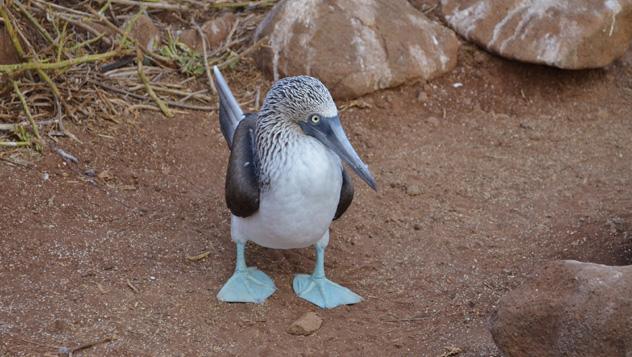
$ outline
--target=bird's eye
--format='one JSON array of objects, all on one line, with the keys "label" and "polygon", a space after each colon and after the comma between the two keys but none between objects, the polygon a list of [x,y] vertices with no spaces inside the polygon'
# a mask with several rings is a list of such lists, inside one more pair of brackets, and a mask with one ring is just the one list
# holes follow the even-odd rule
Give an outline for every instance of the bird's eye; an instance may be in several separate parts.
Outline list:
[{"label": "bird's eye", "polygon": [[320,117],[317,115],[312,115],[310,119],[313,124],[318,124],[320,120]]}]

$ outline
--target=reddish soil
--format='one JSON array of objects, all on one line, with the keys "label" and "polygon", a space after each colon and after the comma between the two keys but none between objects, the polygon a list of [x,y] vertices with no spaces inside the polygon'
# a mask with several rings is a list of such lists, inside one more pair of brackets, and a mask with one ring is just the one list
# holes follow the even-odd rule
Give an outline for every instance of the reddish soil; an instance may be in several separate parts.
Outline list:
[{"label": "reddish soil", "polygon": [[[311,271],[314,262],[312,249],[279,251],[249,245],[247,260],[273,277],[279,289],[264,305],[219,303],[214,296],[233,271],[234,246],[229,237],[229,213],[224,202],[224,174],[229,153],[218,129],[217,114],[190,112],[169,120],[151,112],[120,124],[101,122],[70,127],[83,144],[64,139],[58,145],[79,158],[79,164],[67,164],[50,149],[42,157],[24,152],[3,152],[0,163],[0,355],[55,355],[60,347],[74,348],[90,344],[73,355],[167,356],[187,355],[338,355],[493,356],[499,354],[487,329],[487,318],[501,295],[522,283],[532,269],[552,259],[568,258],[617,265],[632,264],[632,54],[603,70],[569,72],[506,61],[464,45],[458,67],[451,74],[428,83],[414,83],[359,99],[365,104],[341,113],[352,142],[376,175],[380,190],[376,194],[354,177],[357,191],[354,203],[343,218],[335,223],[326,262],[329,276],[367,298],[361,304],[324,311],[296,297],[291,290],[292,274]],[[226,76],[237,93],[269,84],[246,62]],[[309,337],[287,334],[288,326],[306,311],[316,311],[324,320],[322,328]],[[194,262],[186,258],[207,251],[208,257]],[[101,177],[93,178],[83,174],[91,168]]]}]

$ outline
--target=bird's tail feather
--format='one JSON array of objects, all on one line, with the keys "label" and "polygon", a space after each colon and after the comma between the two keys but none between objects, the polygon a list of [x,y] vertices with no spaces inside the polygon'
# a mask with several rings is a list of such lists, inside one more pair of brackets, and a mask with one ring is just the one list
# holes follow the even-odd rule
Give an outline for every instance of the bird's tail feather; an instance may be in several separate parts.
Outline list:
[{"label": "bird's tail feather", "polygon": [[219,96],[219,118],[221,130],[230,148],[232,145],[233,136],[238,124],[244,117],[243,111],[241,109],[239,104],[232,93],[218,67],[214,66],[213,68],[214,80]]}]

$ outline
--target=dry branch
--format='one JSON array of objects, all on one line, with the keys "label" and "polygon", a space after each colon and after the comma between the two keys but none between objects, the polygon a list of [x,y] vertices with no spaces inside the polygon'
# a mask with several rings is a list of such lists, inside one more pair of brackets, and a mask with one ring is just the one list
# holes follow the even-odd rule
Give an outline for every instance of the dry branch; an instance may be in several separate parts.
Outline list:
[{"label": "dry branch", "polygon": [[0,141],[0,146],[3,147],[24,147],[29,146],[32,144],[29,142],[10,142]]},{"label": "dry branch", "polygon": [[143,58],[142,51],[139,49],[137,52],[137,56],[138,74],[151,98],[155,101],[158,106],[165,115],[170,118],[173,117],[173,113],[169,109],[167,105],[158,97],[148,80],[143,70]]},{"label": "dry branch", "polygon": [[25,113],[32,127],[33,133],[35,134],[37,141],[36,146],[39,152],[40,151],[43,143],[40,135],[38,127],[34,120],[25,97],[20,90],[18,85],[16,81],[11,80],[13,88],[16,94],[19,98],[22,105]]},{"label": "dry branch", "polygon": [[207,38],[200,27],[197,23],[193,23],[195,28],[202,41],[203,51],[203,55],[205,71],[209,85],[213,93],[217,93],[217,89],[215,87],[214,81],[213,81],[208,60],[207,43]]},{"label": "dry branch", "polygon": [[[149,99],[145,96],[140,95],[118,88],[102,83],[96,82],[91,82],[94,84],[111,91],[131,97],[136,99],[143,100]],[[165,103],[171,106],[186,109],[196,110],[203,111],[211,111],[215,108],[208,106],[203,106],[193,105],[171,101],[165,101]]]},{"label": "dry branch", "polygon": [[110,51],[108,52],[84,56],[62,61],[50,63],[28,62],[16,64],[4,65],[0,65],[0,71],[9,74],[13,74],[29,70],[57,70],[67,68],[76,65],[91,62],[100,62],[112,58],[121,54],[119,51]]}]

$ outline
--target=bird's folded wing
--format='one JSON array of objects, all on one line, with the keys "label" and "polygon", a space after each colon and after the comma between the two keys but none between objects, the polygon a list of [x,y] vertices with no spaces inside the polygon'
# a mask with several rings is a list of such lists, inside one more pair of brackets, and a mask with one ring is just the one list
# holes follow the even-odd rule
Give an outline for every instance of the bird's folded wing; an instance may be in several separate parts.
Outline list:
[{"label": "bird's folded wing", "polygon": [[240,121],[234,133],[232,144],[232,148],[227,171],[225,196],[228,207],[234,215],[241,217],[247,217],[255,213],[259,208],[259,178],[258,161],[256,153],[255,138],[256,115],[247,115],[246,118]]},{"label": "bird's folded wing", "polygon": [[336,212],[334,217],[334,221],[335,220],[342,216],[347,209],[350,205],[353,199],[354,194],[354,190],[352,181],[349,175],[343,167],[342,170],[342,185],[340,193],[340,197]]}]

